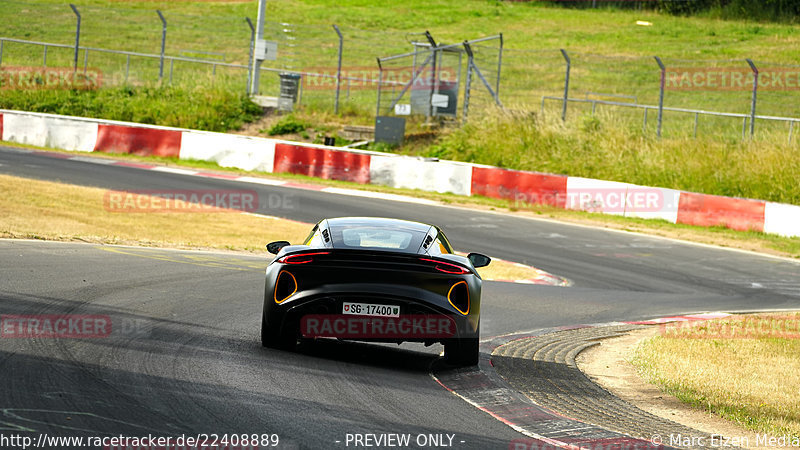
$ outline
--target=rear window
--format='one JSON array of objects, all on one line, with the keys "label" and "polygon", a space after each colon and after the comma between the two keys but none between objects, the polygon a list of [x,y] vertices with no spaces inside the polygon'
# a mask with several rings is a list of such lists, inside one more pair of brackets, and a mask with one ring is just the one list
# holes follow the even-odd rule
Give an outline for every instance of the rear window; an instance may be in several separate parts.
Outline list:
[{"label": "rear window", "polygon": [[331,227],[333,246],[337,248],[362,249],[372,249],[416,253],[420,246],[426,234],[417,230],[393,226],[389,227],[384,227],[369,225],[360,225],[354,224],[352,225]]}]

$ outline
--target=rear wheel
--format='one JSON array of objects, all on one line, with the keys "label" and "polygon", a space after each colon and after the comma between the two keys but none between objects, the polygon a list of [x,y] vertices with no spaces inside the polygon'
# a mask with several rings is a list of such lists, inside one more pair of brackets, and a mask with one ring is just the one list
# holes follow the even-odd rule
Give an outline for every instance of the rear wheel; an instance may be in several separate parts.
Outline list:
[{"label": "rear wheel", "polygon": [[296,337],[294,333],[286,331],[281,333],[279,327],[268,327],[266,317],[266,312],[262,313],[261,336],[262,347],[277,348],[286,350],[290,350],[294,348],[296,344]]},{"label": "rear wheel", "polygon": [[448,364],[461,367],[477,365],[479,360],[479,338],[464,338],[462,339],[455,339],[445,342],[445,360]]}]

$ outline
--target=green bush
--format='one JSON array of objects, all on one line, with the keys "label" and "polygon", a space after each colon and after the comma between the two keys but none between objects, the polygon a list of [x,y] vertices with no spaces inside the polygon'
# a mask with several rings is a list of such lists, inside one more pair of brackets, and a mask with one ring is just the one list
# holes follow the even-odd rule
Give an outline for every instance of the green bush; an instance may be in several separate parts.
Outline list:
[{"label": "green bush", "polygon": [[669,14],[682,16],[703,15],[709,15],[726,19],[757,20],[783,22],[797,22],[800,17],[800,3],[796,0],[658,0],[654,2],[614,1],[606,1],[594,3],[589,1],[578,1],[574,2],[566,1],[552,0],[544,3],[549,6],[573,9],[613,9],[628,10],[644,8],[649,9],[655,9]]},{"label": "green bush", "polygon": [[160,125],[222,132],[241,128],[244,123],[254,121],[262,115],[262,109],[246,96],[223,89],[206,87],[189,88],[168,86],[154,87],[140,87],[124,86],[93,91],[75,90],[0,90],[0,109],[20,110]]},{"label": "green bush", "polygon": [[671,14],[680,15],[691,15],[709,13],[728,19],[763,20],[786,22],[795,21],[800,17],[800,3],[795,0],[693,0],[681,1],[659,0],[658,9]]},{"label": "green bush", "polygon": [[267,134],[271,136],[291,134],[305,132],[306,129],[310,127],[308,123],[297,118],[291,114],[282,118],[267,130]]},{"label": "green bush", "polygon": [[612,115],[601,114],[576,118],[564,124],[559,118],[550,120],[506,113],[474,120],[440,138],[436,144],[423,151],[419,155],[525,170],[618,181],[720,195],[753,198],[800,205],[800,150],[796,145],[787,143],[785,134],[765,134],[754,140],[722,140],[707,136],[657,139],[654,134],[642,134],[640,123],[627,123]]}]

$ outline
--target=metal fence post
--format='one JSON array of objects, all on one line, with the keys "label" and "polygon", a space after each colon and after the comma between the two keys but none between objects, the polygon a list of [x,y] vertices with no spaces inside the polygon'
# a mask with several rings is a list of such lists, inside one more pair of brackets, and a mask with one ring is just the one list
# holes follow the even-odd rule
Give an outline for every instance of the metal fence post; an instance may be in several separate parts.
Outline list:
[{"label": "metal fence post", "polygon": [[433,77],[429,96],[428,97],[428,102],[427,117],[431,117],[434,115],[433,98],[435,91],[435,87],[438,87],[437,72],[437,62],[438,53],[437,44],[427,29],[424,34],[431,47],[432,55],[432,64],[431,77]]},{"label": "metal fence post", "polygon": [[[254,56],[252,60],[252,71],[250,95],[258,95],[260,91],[260,66],[263,61],[255,59],[257,56],[254,51]],[[254,42],[258,42],[263,38],[266,9],[266,0],[259,0],[259,4],[256,25],[256,37]]]},{"label": "metal fence post", "polygon": [[565,49],[560,49],[562,55],[565,60],[566,64],[565,74],[564,91],[563,101],[562,108],[562,121],[566,120],[567,107],[568,99],[569,85],[571,65],[571,61]]},{"label": "metal fence post", "polygon": [[[499,33],[500,46],[498,56],[497,75],[495,92],[499,100],[499,91],[501,76],[502,59],[504,42],[502,33]],[[460,70],[460,64],[459,67]]]},{"label": "metal fence post", "polygon": [[663,116],[663,107],[665,84],[665,75],[666,68],[662,61],[658,56],[654,56],[655,59],[660,69],[660,85],[659,102],[659,106],[657,124],[657,135],[660,139],[661,135]]},{"label": "metal fence post", "polygon": [[336,89],[334,111],[335,114],[338,114],[339,110],[339,104],[341,81],[342,58],[343,54],[343,36],[340,30],[336,24],[333,24],[333,27],[337,34],[339,39],[338,50],[337,74],[336,83]]},{"label": "metal fence post", "polygon": [[466,122],[468,115],[470,97],[472,77],[474,61],[474,56],[470,45],[465,41],[463,45],[468,56],[467,69],[465,84],[465,90],[463,110],[462,117],[463,122]]},{"label": "metal fence post", "polygon": [[253,60],[254,47],[255,43],[255,28],[250,18],[249,17],[245,17],[246,22],[249,27],[251,32],[250,37],[250,43],[247,76],[247,81],[246,92],[248,96],[251,94],[252,70]]},{"label": "metal fence post", "polygon": [[2,65],[3,54],[4,48],[4,40],[2,39],[0,39],[0,65]]},{"label": "metal fence post", "polygon": [[77,18],[76,33],[74,53],[74,70],[77,71],[78,62],[79,46],[80,39],[81,21],[81,16],[78,10],[74,4],[69,5],[75,14]]},{"label": "metal fence post", "polygon": [[162,23],[162,37],[160,58],[159,81],[163,80],[164,59],[165,53],[165,45],[167,30],[167,23],[161,11],[156,9],[156,11]]},{"label": "metal fence post", "polygon": [[744,140],[746,135],[746,131],[747,127],[748,117],[745,116],[743,119],[742,130],[742,140]]},{"label": "metal fence post", "polygon": [[644,109],[643,120],[643,133],[646,133],[647,124],[648,114],[648,109],[645,105]]},{"label": "metal fence post", "polygon": [[747,57],[746,61],[749,65],[754,75],[753,87],[751,101],[750,128],[750,135],[752,140],[754,134],[754,129],[756,110],[757,96],[757,92],[759,75],[759,71],[752,60]]},{"label": "metal fence post", "polygon": [[383,73],[382,64],[380,58],[376,58],[379,69],[379,74],[377,90],[377,94],[376,119],[380,114],[380,109],[381,95],[383,76],[382,78]]}]

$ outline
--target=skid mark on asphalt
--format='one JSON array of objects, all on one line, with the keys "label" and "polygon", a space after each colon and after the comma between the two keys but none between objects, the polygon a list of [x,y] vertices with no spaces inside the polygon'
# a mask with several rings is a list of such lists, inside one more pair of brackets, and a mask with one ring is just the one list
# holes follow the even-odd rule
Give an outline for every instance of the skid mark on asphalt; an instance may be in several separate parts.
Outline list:
[{"label": "skid mark on asphalt", "polygon": [[[0,413],[6,418],[17,421],[43,425],[50,427],[54,427],[66,430],[98,433],[102,432],[105,426],[97,428],[86,428],[75,426],[59,425],[58,422],[63,422],[64,419],[71,420],[75,418],[93,421],[101,421],[105,423],[111,422],[113,424],[130,426],[139,429],[152,432],[154,430],[133,423],[101,416],[93,413],[74,411],[68,411],[45,409],[30,409],[7,408],[0,409]],[[53,420],[48,421],[29,418],[24,416],[31,413],[39,415],[43,414],[51,414],[63,418],[57,421]],[[5,422],[0,422],[0,424],[13,426],[15,428],[8,428],[15,431],[22,431],[35,432],[36,430],[28,428],[22,425]]]},{"label": "skid mark on asphalt", "polygon": [[111,247],[102,246],[96,248],[106,251],[119,254],[134,256],[168,262],[223,269],[241,271],[264,271],[270,261],[266,259],[262,261],[239,258],[232,256],[219,256],[211,254],[196,254],[184,253],[166,250]]}]

